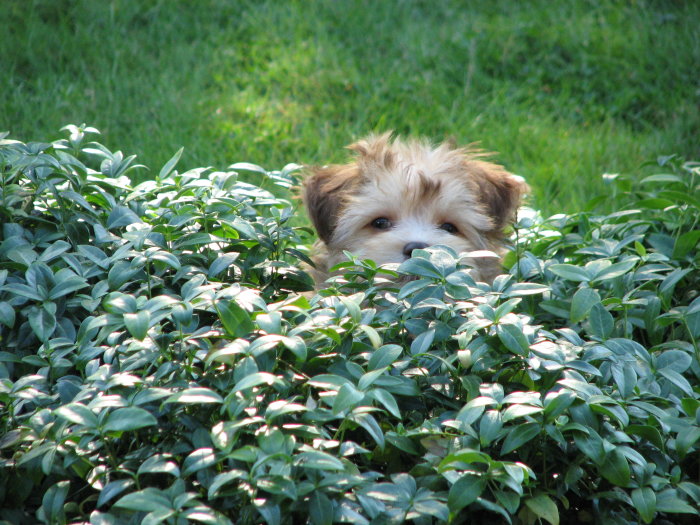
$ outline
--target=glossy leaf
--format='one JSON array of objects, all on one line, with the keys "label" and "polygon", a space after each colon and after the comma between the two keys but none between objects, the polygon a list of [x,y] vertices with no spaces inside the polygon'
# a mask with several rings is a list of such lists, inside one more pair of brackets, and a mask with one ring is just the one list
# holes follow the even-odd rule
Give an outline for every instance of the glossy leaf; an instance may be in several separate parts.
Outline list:
[{"label": "glossy leaf", "polygon": [[635,489],[631,493],[631,500],[639,515],[644,523],[652,523],[656,510],[656,496],[653,490],[649,487],[644,487]]},{"label": "glossy leaf", "polygon": [[560,522],[559,512],[556,504],[551,497],[545,494],[539,494],[539,495],[526,499],[525,504],[537,517],[548,522],[553,525],[558,525]]},{"label": "glossy leaf", "polygon": [[449,489],[448,499],[447,503],[451,513],[455,515],[465,508],[473,503],[483,492],[486,486],[488,480],[484,476],[467,473],[459,478]]},{"label": "glossy leaf", "polygon": [[600,296],[594,289],[588,288],[579,288],[573,296],[571,306],[570,320],[575,323],[579,322],[586,318],[591,310],[595,305],[600,303]]},{"label": "glossy leaf", "polygon": [[129,431],[155,425],[157,424],[157,420],[151,413],[144,409],[137,407],[126,407],[119,408],[110,413],[102,427],[104,431]]}]

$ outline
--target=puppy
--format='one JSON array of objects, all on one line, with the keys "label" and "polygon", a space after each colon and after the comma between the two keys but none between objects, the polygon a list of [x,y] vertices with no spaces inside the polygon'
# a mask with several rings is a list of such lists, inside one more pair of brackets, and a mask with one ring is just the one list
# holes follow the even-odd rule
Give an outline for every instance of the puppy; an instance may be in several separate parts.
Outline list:
[{"label": "puppy", "polygon": [[[314,277],[318,286],[329,277],[329,268],[347,259],[342,251],[348,251],[362,258],[374,260],[377,264],[400,263],[411,257],[413,250],[437,244],[448,245],[458,253],[485,249],[501,254],[505,227],[514,216],[522,195],[528,188],[521,177],[509,174],[501,166],[482,160],[484,154],[478,151],[442,144],[435,146],[423,140],[402,140],[387,134],[372,135],[349,146],[355,158],[347,164],[315,168],[304,181],[303,199],[319,238],[314,259],[316,270]],[[495,257],[479,257],[471,260],[476,280],[490,281],[501,272],[500,258]]]}]

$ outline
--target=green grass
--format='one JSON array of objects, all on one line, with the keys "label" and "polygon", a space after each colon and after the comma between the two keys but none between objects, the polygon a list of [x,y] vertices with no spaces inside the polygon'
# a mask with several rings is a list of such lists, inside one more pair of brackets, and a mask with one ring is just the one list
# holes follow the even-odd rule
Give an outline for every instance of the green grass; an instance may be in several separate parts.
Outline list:
[{"label": "green grass", "polygon": [[87,122],[103,131],[102,143],[123,147],[151,167],[164,163],[181,145],[186,147],[180,167],[213,166],[223,168],[234,161],[250,161],[274,170],[290,162],[314,164],[343,160],[343,146],[367,132],[391,129],[441,140],[449,136],[461,143],[478,141],[511,170],[526,177],[534,189],[534,205],[550,213],[577,210],[599,184],[603,172],[631,173],[655,156],[676,153],[692,158],[700,157],[700,88],[696,69],[700,59],[700,3],[651,1],[503,1],[495,2],[373,1],[342,2],[133,1],[5,0],[0,8],[0,129],[23,141],[56,138],[63,124]]}]

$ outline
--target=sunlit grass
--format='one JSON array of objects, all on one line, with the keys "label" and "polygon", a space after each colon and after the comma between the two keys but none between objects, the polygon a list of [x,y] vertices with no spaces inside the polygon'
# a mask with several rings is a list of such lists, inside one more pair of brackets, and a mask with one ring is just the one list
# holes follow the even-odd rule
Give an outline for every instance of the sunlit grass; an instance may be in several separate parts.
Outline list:
[{"label": "sunlit grass", "polygon": [[8,1],[0,9],[6,33],[0,42],[0,128],[23,140],[54,137],[63,124],[86,122],[103,130],[102,141],[138,154],[147,166],[164,163],[180,145],[186,146],[181,167],[210,165],[222,168],[235,161],[251,161],[272,169],[293,162],[316,164],[344,160],[343,146],[367,132],[389,130],[463,142],[478,141],[511,170],[526,177],[534,189],[534,204],[548,212],[581,208],[605,172],[630,173],[655,156],[676,153],[692,157],[700,155],[697,68],[700,58],[700,41],[696,22],[700,17],[700,3],[624,1],[518,2],[430,2],[426,1],[336,2],[126,1],[101,2],[57,0]]}]

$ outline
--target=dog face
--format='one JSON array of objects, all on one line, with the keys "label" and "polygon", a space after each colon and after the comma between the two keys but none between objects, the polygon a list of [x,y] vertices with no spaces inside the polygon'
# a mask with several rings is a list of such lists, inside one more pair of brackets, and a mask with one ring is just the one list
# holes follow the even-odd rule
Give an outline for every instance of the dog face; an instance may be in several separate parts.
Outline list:
[{"label": "dog face", "polygon": [[[478,250],[498,251],[504,228],[519,205],[521,193],[527,188],[521,178],[509,174],[500,166],[481,160],[479,153],[446,145],[432,146],[428,142],[392,140],[389,134],[368,137],[348,147],[355,152],[355,159],[348,164],[315,169],[304,185],[303,197],[310,217],[319,235],[323,254],[316,258],[318,279],[326,277],[328,268],[344,260],[343,250],[381,264],[402,262],[411,256],[412,250],[438,244],[451,246],[457,253]],[[499,263],[493,260],[474,260],[478,279],[490,280],[498,273]]]}]

